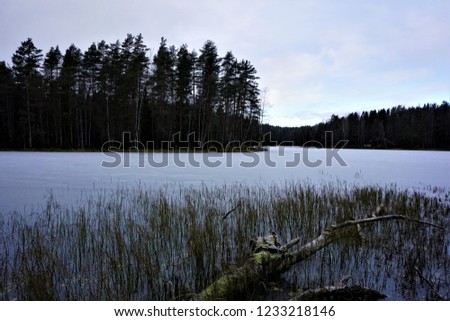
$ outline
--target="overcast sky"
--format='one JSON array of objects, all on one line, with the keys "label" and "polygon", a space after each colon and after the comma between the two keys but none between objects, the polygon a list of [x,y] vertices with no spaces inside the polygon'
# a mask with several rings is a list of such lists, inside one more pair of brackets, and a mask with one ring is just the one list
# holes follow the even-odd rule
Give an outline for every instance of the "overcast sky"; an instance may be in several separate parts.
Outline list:
[{"label": "overcast sky", "polygon": [[207,39],[214,41],[222,57],[230,49],[238,59],[248,59],[256,67],[260,80],[260,89],[268,88],[265,121],[275,125],[294,126],[317,123],[329,119],[333,113],[344,116],[353,111],[387,108],[398,105],[415,106],[429,102],[450,101],[450,0],[377,0],[372,1],[350,0],[174,0],[39,0],[0,0],[0,59],[10,64],[11,57],[22,41],[30,37],[44,54],[53,46],[59,45],[63,53],[72,42],[84,52],[92,42],[104,40],[108,42],[123,41],[127,33],[142,34],[146,45],[155,53],[162,37],[167,38],[169,44],[178,47],[185,43],[192,49],[199,50]]}]

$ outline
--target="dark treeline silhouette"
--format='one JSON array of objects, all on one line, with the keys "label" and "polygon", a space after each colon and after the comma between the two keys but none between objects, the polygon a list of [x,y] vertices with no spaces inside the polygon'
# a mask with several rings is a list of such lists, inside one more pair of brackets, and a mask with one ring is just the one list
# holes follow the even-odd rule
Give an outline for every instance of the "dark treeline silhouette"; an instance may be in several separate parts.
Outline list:
[{"label": "dark treeline silhouette", "polygon": [[[264,125],[263,132],[271,132],[271,141],[282,142],[291,142],[298,146],[319,146],[333,147],[339,140],[347,140],[346,148],[391,148],[414,149],[435,149],[450,150],[450,104],[444,100],[441,105],[434,104],[425,104],[424,106],[407,108],[399,106],[388,109],[375,110],[359,113],[354,112],[345,117],[333,115],[330,120],[318,124],[314,126],[290,127],[283,127]],[[326,132],[333,132],[333,146],[331,146],[330,135],[325,142]]]},{"label": "dark treeline silhouette", "polygon": [[162,38],[157,52],[150,56],[141,34],[135,36],[128,34],[125,40],[109,44],[104,41],[92,44],[84,53],[73,44],[63,54],[58,46],[50,48],[44,55],[29,38],[21,44],[12,57],[12,68],[0,61],[0,149],[100,149],[107,142],[125,142],[130,147],[168,148],[162,142],[171,141],[171,147],[223,146],[235,146],[245,142],[292,142],[296,145],[332,146],[325,144],[325,132],[333,132],[333,141],[348,140],[346,147],[369,148],[450,149],[450,107],[446,101],[440,105],[430,104],[415,108],[395,107],[390,109],[351,114],[345,117],[333,115],[329,121],[312,126],[289,128],[261,124],[263,109],[256,70],[249,61],[236,59],[230,50],[221,58],[213,41],[206,41],[198,53],[184,45],[179,48],[167,45],[166,39]]},{"label": "dark treeline silhouette", "polygon": [[[186,44],[178,48],[168,45],[163,37],[158,50],[151,58],[141,35],[134,36],[129,33],[124,41],[108,44],[104,41],[93,43],[84,53],[73,44],[63,54],[58,46],[51,48],[45,55],[34,44],[30,38],[23,42],[13,55],[11,68],[0,61],[0,149],[98,149],[107,141],[122,141],[123,133],[129,133],[126,141],[154,142],[153,147],[159,149],[162,141],[172,141],[174,136],[183,142],[187,137],[200,142],[217,141],[223,144],[236,140],[258,140],[260,133],[259,121],[261,110],[256,70],[248,60],[237,60],[230,51],[223,57],[219,57],[216,46],[212,41],[206,41],[199,52],[189,51]],[[195,137],[188,135],[195,132]]]}]

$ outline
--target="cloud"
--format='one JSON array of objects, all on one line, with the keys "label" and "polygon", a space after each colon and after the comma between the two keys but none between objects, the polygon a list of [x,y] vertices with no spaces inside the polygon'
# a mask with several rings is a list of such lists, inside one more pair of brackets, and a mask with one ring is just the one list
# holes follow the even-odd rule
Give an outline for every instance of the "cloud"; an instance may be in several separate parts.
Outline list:
[{"label": "cloud", "polygon": [[363,2],[354,0],[334,1],[292,0],[278,1],[274,0],[220,1],[203,0],[181,1],[176,0],[156,1],[133,0],[113,1],[3,0],[0,15],[0,29],[8,31],[0,33],[0,60],[10,60],[12,54],[26,37],[32,37],[38,47],[46,51],[57,44],[64,51],[72,42],[85,51],[92,42],[123,40],[127,33],[142,33],[146,43],[155,54],[162,35],[168,39],[168,43],[177,46],[187,43],[190,49],[199,50],[206,40],[213,40],[222,56],[230,49],[238,59],[249,59],[258,71],[261,87],[270,89],[269,103],[274,106],[267,111],[267,118],[279,124],[304,124],[329,118],[332,113],[342,115],[367,106],[385,108],[400,104],[413,104],[449,100],[450,66],[450,21],[448,17],[450,2],[435,0],[426,1],[410,0]]}]

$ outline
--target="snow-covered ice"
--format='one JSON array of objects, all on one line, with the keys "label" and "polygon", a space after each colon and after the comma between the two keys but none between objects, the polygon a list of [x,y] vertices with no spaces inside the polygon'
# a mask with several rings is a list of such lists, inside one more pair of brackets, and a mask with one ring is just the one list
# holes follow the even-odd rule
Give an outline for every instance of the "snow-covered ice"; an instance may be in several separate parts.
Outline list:
[{"label": "snow-covered ice", "polygon": [[113,154],[69,152],[0,152],[0,213],[15,210],[27,212],[40,209],[51,191],[56,200],[67,205],[75,205],[90,195],[95,195],[100,191],[114,190],[119,186],[132,187],[139,184],[147,188],[157,188],[165,186],[187,186],[241,183],[251,185],[283,184],[287,181],[306,181],[316,184],[339,181],[359,185],[373,184],[384,185],[395,184],[399,187],[421,189],[431,186],[435,186],[446,189],[450,189],[450,152],[428,151],[372,150],[358,150],[346,149],[334,154],[329,150],[311,148],[307,150],[295,147],[271,148],[268,151],[249,154],[235,153],[228,154],[214,153],[147,154],[141,153]]}]

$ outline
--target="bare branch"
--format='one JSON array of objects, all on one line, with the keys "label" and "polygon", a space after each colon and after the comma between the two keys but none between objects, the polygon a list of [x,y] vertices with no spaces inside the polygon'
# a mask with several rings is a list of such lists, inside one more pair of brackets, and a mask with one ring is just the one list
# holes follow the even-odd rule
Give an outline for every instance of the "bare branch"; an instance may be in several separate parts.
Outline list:
[{"label": "bare branch", "polygon": [[423,275],[420,271],[416,265],[415,269],[418,274],[419,278],[427,284],[435,297],[438,300],[443,301],[444,299],[436,290],[434,285],[426,278]]},{"label": "bare branch", "polygon": [[346,227],[352,225],[371,223],[378,221],[391,220],[403,220],[416,223],[432,226],[437,228],[444,229],[444,227],[431,223],[419,220],[409,218],[405,216],[401,215],[386,215],[384,216],[378,216],[361,219],[355,220],[348,220],[339,224],[331,226],[331,229],[338,229]]},{"label": "bare branch", "polygon": [[[294,265],[311,256],[331,243],[336,241],[346,234],[342,232],[349,229],[349,227],[372,223],[380,221],[395,220],[403,220],[407,221],[431,226],[442,229],[443,227],[428,222],[412,219],[402,215],[386,215],[384,216],[378,216],[354,220],[348,220],[338,224],[331,225],[331,227],[326,229],[323,233],[313,240],[303,246],[297,251],[293,253],[288,253],[278,266],[277,271],[280,273],[286,271]],[[300,238],[296,238],[285,245],[282,249],[287,250],[300,242]]]},{"label": "bare branch", "polygon": [[241,206],[241,204],[236,205],[233,209],[232,209],[226,213],[223,217],[223,219],[225,219],[233,212]]}]

